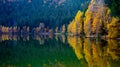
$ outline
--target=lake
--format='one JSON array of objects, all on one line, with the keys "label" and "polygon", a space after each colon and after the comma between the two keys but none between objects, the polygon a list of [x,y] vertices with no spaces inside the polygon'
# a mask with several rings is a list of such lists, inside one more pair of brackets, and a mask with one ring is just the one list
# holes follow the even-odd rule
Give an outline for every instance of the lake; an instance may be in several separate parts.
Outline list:
[{"label": "lake", "polygon": [[39,35],[30,36],[26,35],[25,36],[11,35],[0,35],[0,67],[119,67],[120,65],[120,42],[119,40],[111,39],[104,39],[86,38],[81,38],[77,36],[73,36],[57,35],[49,35],[51,36],[45,35],[47,36]]}]

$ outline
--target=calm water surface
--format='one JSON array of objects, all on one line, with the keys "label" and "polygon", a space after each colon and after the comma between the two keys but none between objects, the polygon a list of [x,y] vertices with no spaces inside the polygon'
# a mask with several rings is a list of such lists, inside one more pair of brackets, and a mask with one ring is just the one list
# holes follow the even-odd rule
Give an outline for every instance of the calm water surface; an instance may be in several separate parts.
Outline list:
[{"label": "calm water surface", "polygon": [[13,35],[15,36],[5,35],[1,35],[0,38],[0,67],[120,67],[120,42],[119,40],[109,39],[108,40],[98,39],[83,38],[72,36],[67,36],[67,37],[63,35],[57,36],[19,36]]}]

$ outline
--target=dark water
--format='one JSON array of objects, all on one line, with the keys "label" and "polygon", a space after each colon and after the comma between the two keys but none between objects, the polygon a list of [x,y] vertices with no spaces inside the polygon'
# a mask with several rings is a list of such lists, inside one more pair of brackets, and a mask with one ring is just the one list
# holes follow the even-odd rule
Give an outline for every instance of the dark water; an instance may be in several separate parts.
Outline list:
[{"label": "dark water", "polygon": [[119,67],[120,65],[120,42],[119,40],[109,39],[108,40],[98,39],[83,38],[72,36],[67,36],[67,37],[63,35],[57,36],[18,36],[14,35],[14,36],[5,35],[1,35],[0,38],[0,67]]}]

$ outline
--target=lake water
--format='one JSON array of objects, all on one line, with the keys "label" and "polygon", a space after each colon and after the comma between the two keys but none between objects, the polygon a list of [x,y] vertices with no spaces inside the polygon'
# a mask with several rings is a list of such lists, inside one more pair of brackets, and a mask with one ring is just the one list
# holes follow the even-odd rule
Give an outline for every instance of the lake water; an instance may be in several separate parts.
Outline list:
[{"label": "lake water", "polygon": [[71,36],[66,36],[62,35],[56,36],[26,36],[21,36],[13,35],[15,36],[9,35],[1,35],[0,38],[0,67],[120,67],[120,42],[119,40],[109,39],[105,40],[101,39],[80,38],[81,37]]}]

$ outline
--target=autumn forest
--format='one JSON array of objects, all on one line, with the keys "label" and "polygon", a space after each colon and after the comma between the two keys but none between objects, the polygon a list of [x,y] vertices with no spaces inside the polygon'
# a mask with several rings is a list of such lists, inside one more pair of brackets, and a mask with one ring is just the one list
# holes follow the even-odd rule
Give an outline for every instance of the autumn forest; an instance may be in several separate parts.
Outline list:
[{"label": "autumn forest", "polygon": [[[67,9],[72,9],[72,10],[68,11],[67,14],[68,15],[62,15],[61,17],[59,13],[63,14],[67,12],[62,13],[63,11],[63,10],[59,12],[55,12],[58,17],[58,20],[57,17],[55,22],[55,19],[53,20],[52,16],[56,16],[54,14],[52,15],[48,14],[52,17],[47,16],[47,14],[46,15],[38,16],[34,16],[35,14],[35,11],[33,12],[34,14],[33,17],[29,12],[29,10],[27,14],[25,11],[18,11],[18,7],[19,8],[23,6],[20,4],[18,4],[22,2],[23,3],[25,2],[23,1],[18,1],[18,3],[16,3],[17,1],[12,0],[8,1],[6,0],[2,0],[0,4],[1,8],[1,10],[0,10],[2,14],[0,16],[1,17],[0,20],[1,23],[0,28],[0,33],[5,33],[16,34],[14,33],[21,34],[19,33],[26,34],[44,34],[42,33],[46,34],[61,33],[66,33],[74,35],[80,35],[88,37],[99,37],[116,38],[120,37],[119,32],[120,31],[119,14],[118,12],[120,11],[119,9],[119,5],[118,3],[117,5],[117,1],[108,0],[96,0],[86,1],[82,1],[79,3],[77,3],[78,1],[73,2],[73,4],[71,4],[69,6],[71,5],[71,8],[70,7]],[[51,10],[54,8],[55,10],[51,12],[51,13],[58,10],[65,9],[64,11],[66,11],[66,7],[69,7],[67,6],[63,5],[67,2],[63,0],[50,1],[44,0],[43,3],[43,7],[40,7],[43,8],[45,9],[43,10],[49,9],[47,10]],[[28,5],[26,2],[25,4],[27,5],[23,5],[26,9],[27,6],[31,6],[32,2],[33,2],[33,4],[37,2],[37,1],[28,0]],[[72,7],[76,7],[74,5],[76,2],[77,8],[75,8],[74,11],[72,11],[73,9]],[[12,13],[15,12],[11,10],[15,10],[20,13]],[[24,14],[25,12],[26,16],[21,17],[23,13]],[[30,11],[34,9],[31,9],[34,7],[34,8],[37,6],[32,6]],[[5,12],[3,14],[2,12],[5,8]],[[39,2],[42,6],[42,2],[40,1]],[[118,9],[117,10],[114,8],[118,7]],[[50,17],[48,18],[52,20],[50,20],[49,21],[47,17]],[[37,11],[39,11],[40,8],[36,10]],[[14,5],[19,5],[15,7],[14,6]],[[68,14],[71,12],[73,12],[74,13]],[[4,6],[2,8],[2,5],[6,5]],[[40,13],[41,12],[36,12],[36,13]],[[28,18],[31,17],[32,19]],[[108,5],[111,4],[113,4],[112,5]],[[113,6],[115,5],[116,3],[116,6]],[[44,16],[45,18],[42,17]],[[54,5],[51,5],[52,4]],[[60,8],[61,7],[63,8]],[[21,13],[21,16],[20,15]],[[17,18],[14,18],[15,17]]]},{"label": "autumn forest", "polygon": [[119,67],[120,65],[120,0],[0,0],[0,67]]}]

